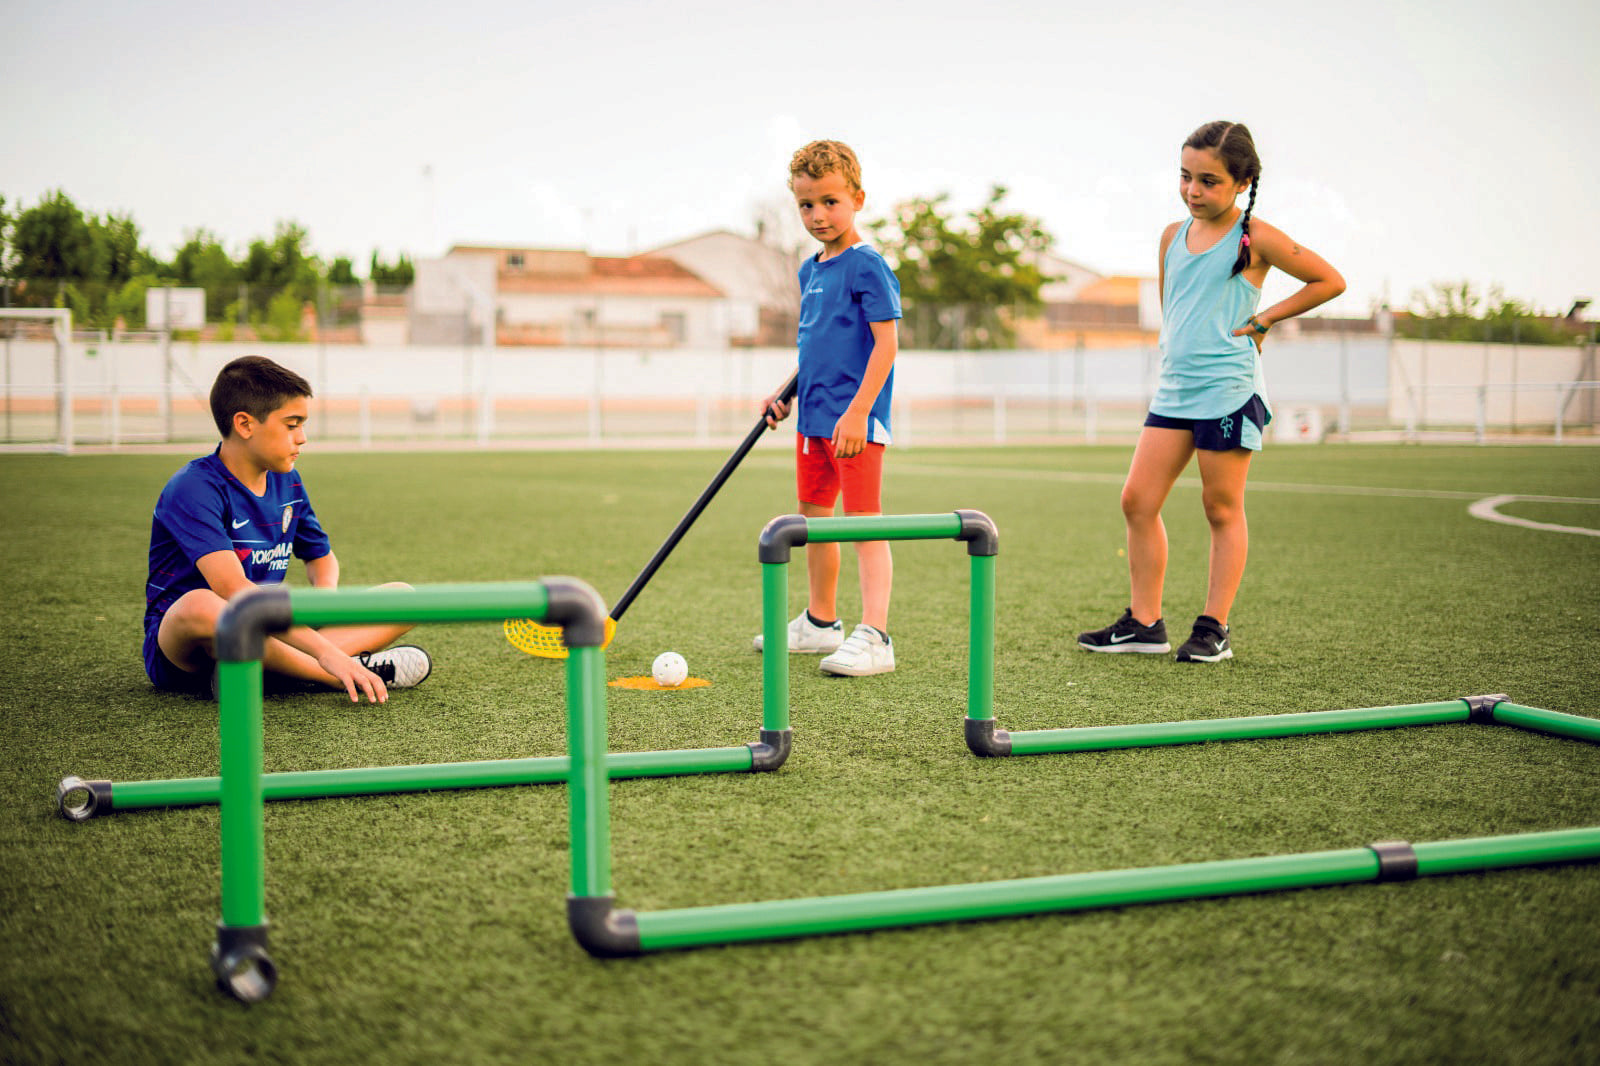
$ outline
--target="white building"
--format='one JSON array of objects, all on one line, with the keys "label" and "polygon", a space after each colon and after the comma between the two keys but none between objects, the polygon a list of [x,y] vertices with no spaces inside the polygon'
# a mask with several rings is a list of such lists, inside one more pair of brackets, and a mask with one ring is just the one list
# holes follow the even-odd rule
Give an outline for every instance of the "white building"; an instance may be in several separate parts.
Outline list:
[{"label": "white building", "polygon": [[501,346],[629,347],[722,347],[726,342],[729,301],[722,291],[679,263],[663,256],[598,257],[582,251],[456,244],[443,258],[417,261],[411,301],[411,343],[418,344],[482,343],[485,324],[492,319],[494,343]]}]

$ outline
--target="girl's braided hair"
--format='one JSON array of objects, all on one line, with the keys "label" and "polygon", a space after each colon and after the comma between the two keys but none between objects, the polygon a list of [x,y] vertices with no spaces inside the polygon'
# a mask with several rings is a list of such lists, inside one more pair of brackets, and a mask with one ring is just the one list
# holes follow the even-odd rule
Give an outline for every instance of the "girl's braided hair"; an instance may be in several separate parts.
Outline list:
[{"label": "girl's braided hair", "polygon": [[1216,152],[1234,181],[1250,183],[1249,197],[1242,221],[1243,234],[1232,274],[1236,275],[1249,266],[1251,258],[1250,245],[1250,221],[1256,198],[1261,172],[1261,164],[1250,131],[1242,124],[1218,120],[1205,124],[1194,131],[1184,143],[1184,148],[1209,149]]}]

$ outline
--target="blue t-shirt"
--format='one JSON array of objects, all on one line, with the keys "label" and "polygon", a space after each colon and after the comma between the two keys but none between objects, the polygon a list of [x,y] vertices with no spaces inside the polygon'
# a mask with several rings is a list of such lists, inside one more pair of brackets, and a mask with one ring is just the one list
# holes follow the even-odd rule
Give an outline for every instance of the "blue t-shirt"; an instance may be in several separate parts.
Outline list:
[{"label": "blue t-shirt", "polygon": [[193,589],[209,587],[195,562],[209,553],[225,550],[238,554],[247,579],[259,585],[283,582],[291,555],[309,561],[329,554],[329,540],[314,513],[298,470],[285,474],[268,471],[266,492],[258,498],[227,469],[217,452],[187,463],[167,482],[155,506],[150,540],[145,627],[162,617],[176,600]]},{"label": "blue t-shirt", "polygon": [[[820,262],[811,256],[800,267],[801,304],[798,334],[798,432],[804,436],[828,438],[858,392],[875,343],[869,324],[902,318],[899,283],[881,254],[862,242],[829,260]],[[893,380],[892,368],[869,413],[867,439],[873,443],[890,444],[890,414]]]},{"label": "blue t-shirt", "polygon": [[1270,409],[1258,351],[1249,336],[1232,336],[1256,310],[1261,291],[1241,274],[1231,274],[1242,234],[1242,219],[1209,249],[1199,253],[1188,252],[1187,238],[1192,219],[1183,222],[1169,245],[1164,264],[1163,320],[1160,337],[1161,361],[1158,390],[1149,407],[1154,414],[1197,419],[1218,418],[1238,410],[1255,394]]}]

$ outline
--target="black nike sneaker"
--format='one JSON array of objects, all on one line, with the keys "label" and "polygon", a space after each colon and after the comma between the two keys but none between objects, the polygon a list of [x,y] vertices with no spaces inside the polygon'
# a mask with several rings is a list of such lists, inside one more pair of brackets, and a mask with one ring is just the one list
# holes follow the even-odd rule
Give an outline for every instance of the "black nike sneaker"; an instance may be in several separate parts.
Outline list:
[{"label": "black nike sneaker", "polygon": [[1209,615],[1201,615],[1196,619],[1189,639],[1178,649],[1176,660],[1180,662],[1216,662],[1231,658],[1233,654],[1229,639],[1229,628]]},{"label": "black nike sneaker", "polygon": [[1097,652],[1160,654],[1168,652],[1171,647],[1163,620],[1159,619],[1148,627],[1134,620],[1129,607],[1115,623],[1102,629],[1081,633],[1078,637],[1079,646],[1085,650]]}]

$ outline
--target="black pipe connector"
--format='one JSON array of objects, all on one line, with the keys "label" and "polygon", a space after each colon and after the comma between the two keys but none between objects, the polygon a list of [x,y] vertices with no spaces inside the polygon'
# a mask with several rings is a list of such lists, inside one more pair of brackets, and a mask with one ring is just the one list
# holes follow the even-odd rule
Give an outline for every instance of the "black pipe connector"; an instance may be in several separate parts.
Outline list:
[{"label": "black pipe connector", "polygon": [[966,744],[972,753],[981,757],[993,757],[1008,756],[1012,753],[1011,738],[1007,731],[998,729],[993,719],[974,719],[969,717],[964,720]]},{"label": "black pipe connector", "polygon": [[605,640],[606,607],[603,601],[591,586],[580,580],[568,577],[551,577],[540,580],[547,592],[547,606],[543,623],[561,628],[563,643],[567,648],[588,647],[601,647]]},{"label": "black pipe connector", "polygon": [[787,564],[790,560],[792,548],[806,544],[808,540],[807,518],[797,513],[774,517],[763,528],[758,543],[758,559],[762,564],[778,563]]},{"label": "black pipe connector", "polygon": [[274,989],[277,978],[277,970],[267,951],[267,924],[232,927],[219,922],[211,956],[211,965],[220,988],[246,1004],[253,1004],[266,999]]},{"label": "black pipe connector", "polygon": [[954,513],[961,518],[961,531],[955,539],[967,543],[969,556],[994,556],[998,554],[998,531],[992,519],[981,511],[966,509],[957,509]]},{"label": "black pipe connector", "polygon": [[613,897],[609,895],[601,897],[582,897],[568,894],[569,927],[580,945],[593,956],[600,958],[613,958],[635,956],[643,953],[635,912],[628,910],[613,910]]},{"label": "black pipe connector", "polygon": [[1415,879],[1418,875],[1418,859],[1413,847],[1409,842],[1396,840],[1372,843],[1369,847],[1377,856],[1379,863],[1377,881],[1382,882],[1408,880]]},{"label": "black pipe connector", "polygon": [[761,729],[760,740],[746,745],[752,751],[752,763],[750,769],[753,772],[775,771],[782,766],[791,752],[792,738],[792,730],[773,730]]},{"label": "black pipe connector", "polygon": [[287,630],[293,624],[289,590],[281,586],[259,586],[245,591],[228,602],[219,616],[214,641],[217,660],[228,662],[259,662],[264,656],[266,634]]},{"label": "black pipe connector", "polygon": [[1468,722],[1483,724],[1495,724],[1494,709],[1499,703],[1509,701],[1509,696],[1502,694],[1492,694],[1460,698],[1468,706],[1469,714]]},{"label": "black pipe connector", "polygon": [[[99,814],[110,813],[114,808],[112,782],[107,780],[87,781],[73,774],[61,779],[57,787],[57,803],[59,812],[64,818],[77,822],[85,821]],[[83,796],[82,803],[70,803],[69,799],[80,792]]]}]

